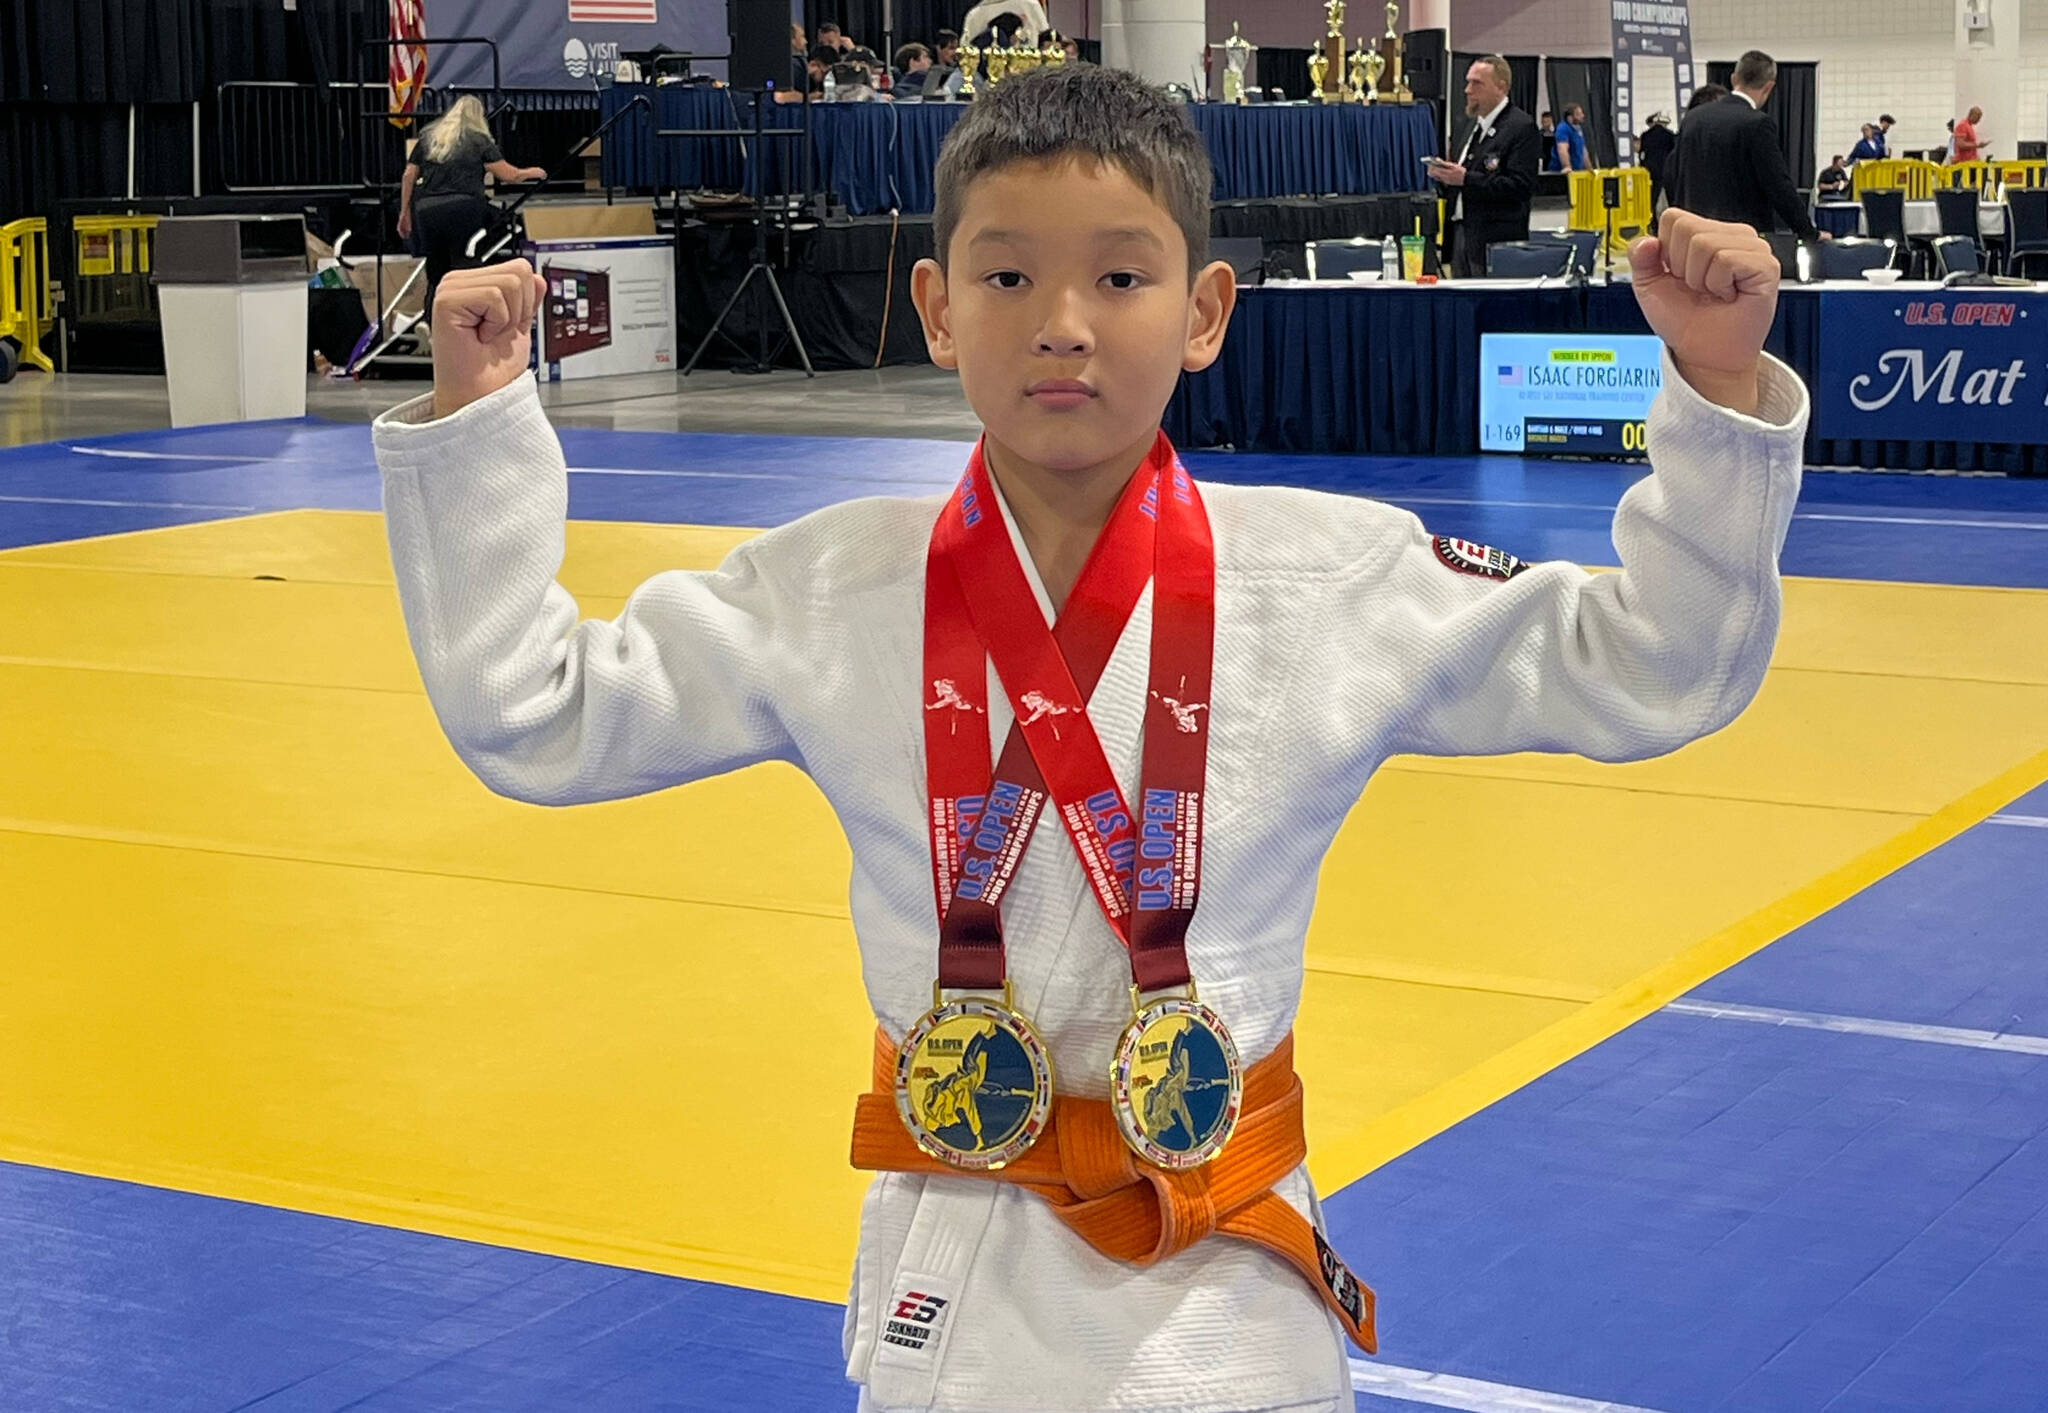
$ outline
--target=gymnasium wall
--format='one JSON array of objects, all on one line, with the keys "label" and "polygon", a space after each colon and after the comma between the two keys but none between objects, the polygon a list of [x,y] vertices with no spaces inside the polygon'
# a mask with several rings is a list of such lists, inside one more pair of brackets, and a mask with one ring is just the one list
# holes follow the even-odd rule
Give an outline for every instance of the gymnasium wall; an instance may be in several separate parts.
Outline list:
[{"label": "gymnasium wall", "polygon": [[[1894,148],[1922,148],[1946,142],[1945,123],[1954,110],[1953,0],[1691,0],[1695,53],[1702,62],[1733,59],[1748,48],[1761,48],[1783,61],[1818,61],[1817,165],[1854,144],[1860,124],[1887,110],[1900,121],[1891,138]],[[1610,53],[1609,14],[1601,0],[1452,0],[1453,46],[1457,50],[1590,56]],[[2012,156],[2014,141],[2048,139],[2048,0],[2022,0],[2020,132],[1997,135],[1994,145],[2000,155]]]}]

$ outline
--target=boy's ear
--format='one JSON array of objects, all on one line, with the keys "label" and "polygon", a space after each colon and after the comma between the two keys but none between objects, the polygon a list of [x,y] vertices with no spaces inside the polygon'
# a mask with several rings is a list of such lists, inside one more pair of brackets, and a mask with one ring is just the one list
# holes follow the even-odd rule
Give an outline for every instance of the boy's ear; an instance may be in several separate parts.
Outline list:
[{"label": "boy's ear", "polygon": [[1196,274],[1190,294],[1190,323],[1183,363],[1184,371],[1197,372],[1208,368],[1218,356],[1236,300],[1237,290],[1233,267],[1227,262],[1215,260]]},{"label": "boy's ear", "polygon": [[950,370],[957,370],[954,341],[950,326],[950,305],[945,272],[933,258],[922,258],[914,266],[911,279],[911,294],[922,323],[930,356],[935,366]]}]

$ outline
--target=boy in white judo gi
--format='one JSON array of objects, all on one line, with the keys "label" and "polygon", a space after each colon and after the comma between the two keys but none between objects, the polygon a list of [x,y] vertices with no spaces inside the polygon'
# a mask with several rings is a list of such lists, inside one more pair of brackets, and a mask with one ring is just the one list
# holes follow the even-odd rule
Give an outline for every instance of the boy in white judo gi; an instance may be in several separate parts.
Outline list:
[{"label": "boy in white judo gi", "polygon": [[1216,358],[1236,298],[1228,264],[1206,261],[1210,167],[1185,113],[1127,74],[1073,65],[1014,77],[977,101],[949,138],[937,169],[936,260],[919,263],[912,285],[934,362],[957,372],[986,433],[950,497],[842,503],[746,542],[716,571],[656,575],[614,621],[584,620],[562,587],[565,463],[528,371],[528,332],[542,285],[523,262],[449,275],[436,299],[435,390],[377,422],[390,540],[411,640],[440,721],[461,757],[497,792],[548,805],[615,799],[778,758],[811,773],[852,844],[851,909],[878,1031],[875,1077],[855,1120],[854,1161],[881,1171],[865,1204],[846,1327],[847,1371],[875,1410],[1349,1410],[1346,1338],[1372,1348],[1372,1298],[1323,1239],[1305,1166],[1290,1042],[1319,863],[1369,776],[1387,756],[1551,750],[1626,761],[1673,750],[1732,721],[1762,681],[1780,617],[1776,558],[1798,489],[1806,392],[1762,350],[1779,267],[1753,230],[1673,213],[1630,253],[1637,297],[1668,352],[1648,440],[1654,472],[1624,496],[1613,527],[1624,571],[1601,576],[1429,535],[1412,515],[1372,501],[1294,490],[1194,485],[1158,430],[1176,379]]}]

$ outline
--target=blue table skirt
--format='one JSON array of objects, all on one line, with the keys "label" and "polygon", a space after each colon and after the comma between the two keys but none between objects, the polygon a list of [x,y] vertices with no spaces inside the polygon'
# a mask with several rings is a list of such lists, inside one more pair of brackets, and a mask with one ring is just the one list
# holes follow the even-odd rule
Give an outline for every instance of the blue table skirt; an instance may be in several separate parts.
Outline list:
[{"label": "blue table skirt", "polygon": [[[1190,105],[1189,112],[1206,142],[1216,174],[1213,199],[1234,200],[1300,195],[1393,193],[1422,187],[1420,157],[1437,151],[1433,113],[1427,105],[1374,107],[1303,105]],[[656,104],[653,122],[642,113],[622,120],[604,139],[604,179],[609,185],[661,189],[710,187],[771,193],[801,188],[801,139],[764,138],[743,165],[739,129],[753,126],[753,100],[724,90],[677,85],[654,89],[620,84],[603,92],[603,114],[608,118],[641,92]],[[851,214],[928,213],[933,205],[932,175],[943,138],[967,110],[964,104],[813,104],[810,127],[820,183],[840,195]],[[733,128],[735,138],[656,138],[656,128]],[[763,127],[799,128],[805,115],[797,105],[775,105]]]},{"label": "blue table skirt", "polygon": [[1852,237],[1860,233],[1861,205],[1824,205],[1814,208],[1813,217],[1816,228],[1836,238]]},{"label": "blue table skirt", "polygon": [[[1221,355],[1208,371],[1184,376],[1166,412],[1165,427],[1177,444],[1193,449],[1222,446],[1256,452],[1454,455],[1478,451],[1479,337],[1484,332],[1650,332],[1628,286],[1495,291],[1444,285],[1431,288],[1255,288],[1242,291]],[[1809,464],[1916,470],[1936,467],[2048,476],[2048,447],[1920,442],[1824,441],[1808,434]],[[1786,288],[1766,347],[1811,385],[1818,371],[1822,338],[1819,291]]]}]

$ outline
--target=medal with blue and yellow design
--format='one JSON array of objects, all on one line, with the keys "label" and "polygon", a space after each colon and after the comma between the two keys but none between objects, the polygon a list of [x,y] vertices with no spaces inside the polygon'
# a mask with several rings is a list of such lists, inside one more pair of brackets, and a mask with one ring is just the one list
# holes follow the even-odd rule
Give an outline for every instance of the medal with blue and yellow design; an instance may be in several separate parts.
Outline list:
[{"label": "medal with blue and yellow design", "polygon": [[[1050,1113],[1051,1067],[1042,1042],[1011,1003],[999,907],[1040,815],[1051,805],[1071,841],[1088,885],[1131,957],[1133,1020],[1119,1043],[1112,1071],[1112,1103],[1124,1140],[1144,1161],[1171,1171],[1199,1166],[1223,1151],[1242,1107],[1239,1054],[1222,1019],[1196,996],[1185,941],[1198,899],[1214,631],[1214,545],[1200,496],[1163,434],[1120,498],[1056,622],[1048,628],[1009,533],[980,446],[934,528],[927,563],[923,702],[932,858],[941,937],[935,1003],[899,1046],[895,1096],[905,1124],[924,1152],[963,1169],[992,1170],[1029,1151]],[[1089,700],[1148,582],[1153,600],[1141,789],[1134,809],[1117,782],[1088,713]],[[993,770],[989,766],[987,667],[992,661],[1015,718]],[[946,991],[975,993],[945,1003]]]},{"label": "medal with blue and yellow design", "polygon": [[1187,997],[1167,997],[1143,1005],[1133,989],[1134,1018],[1120,1038],[1111,1070],[1111,1105],[1126,1143],[1142,1158],[1160,1168],[1177,1171],[1197,1167],[1216,1157],[1230,1138],[1242,1106],[1242,1070],[1236,1046],[1218,1014],[1197,999],[1191,986]]}]

